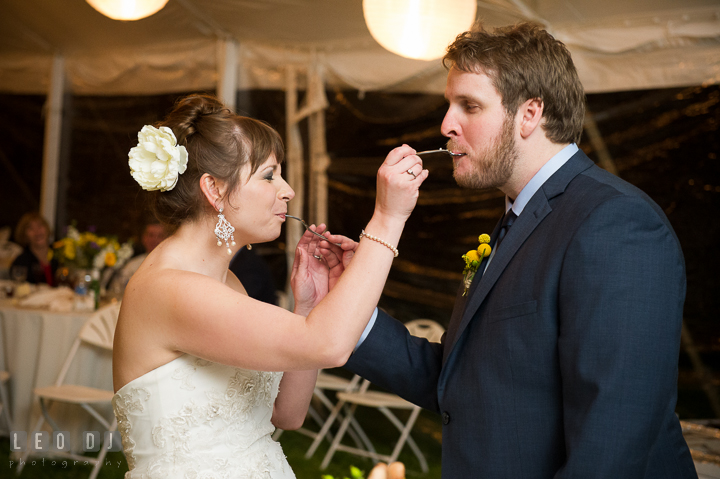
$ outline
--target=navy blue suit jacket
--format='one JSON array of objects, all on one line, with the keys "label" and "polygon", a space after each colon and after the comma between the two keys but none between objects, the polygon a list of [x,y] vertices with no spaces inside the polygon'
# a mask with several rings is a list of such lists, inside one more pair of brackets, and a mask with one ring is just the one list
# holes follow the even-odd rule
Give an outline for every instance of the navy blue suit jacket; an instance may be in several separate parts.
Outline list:
[{"label": "navy blue suit jacket", "polygon": [[642,191],[599,168],[581,150],[556,172],[534,195],[506,235],[483,276],[474,282],[466,298],[459,295],[442,345],[411,337],[403,325],[381,311],[371,332],[345,367],[423,407],[443,415],[442,466],[443,478],[553,478],[660,479],[697,478],[675,411],[678,360],[685,287],[684,261],[677,237],[662,210]]}]

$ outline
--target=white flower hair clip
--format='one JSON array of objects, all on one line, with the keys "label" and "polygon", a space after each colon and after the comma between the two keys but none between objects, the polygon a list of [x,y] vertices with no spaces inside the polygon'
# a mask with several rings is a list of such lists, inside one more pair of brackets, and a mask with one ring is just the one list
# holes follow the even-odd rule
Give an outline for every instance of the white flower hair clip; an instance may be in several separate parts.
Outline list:
[{"label": "white flower hair clip", "polygon": [[188,158],[186,147],[177,145],[177,140],[171,129],[167,127],[156,128],[146,124],[138,134],[138,145],[129,150],[129,163],[131,174],[143,189],[150,191],[156,190],[165,191],[172,190],[177,183],[179,175],[186,171]]}]

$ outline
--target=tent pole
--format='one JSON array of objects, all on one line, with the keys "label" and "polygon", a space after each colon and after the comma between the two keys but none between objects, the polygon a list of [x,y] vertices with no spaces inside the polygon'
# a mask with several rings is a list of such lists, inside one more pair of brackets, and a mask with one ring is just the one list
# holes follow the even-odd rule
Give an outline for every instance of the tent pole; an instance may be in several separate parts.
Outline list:
[{"label": "tent pole", "polygon": [[40,213],[48,221],[51,230],[55,230],[57,213],[57,200],[60,154],[62,123],[63,100],[65,85],[64,58],[60,55],[54,55],[52,64],[50,86],[45,107],[45,131],[43,151],[43,159],[42,180],[40,204]]},{"label": "tent pole", "polygon": [[[285,88],[286,98],[286,147],[287,151],[286,160],[287,181],[295,191],[295,197],[288,205],[288,214],[303,218],[304,200],[303,161],[303,146],[298,124],[301,118],[298,114],[297,91],[297,69],[290,64],[286,69],[286,83]],[[286,244],[287,278],[286,284],[287,304],[280,304],[290,310],[294,308],[292,293],[290,289],[290,277],[295,256],[295,248],[303,233],[301,223],[294,221],[286,221]]]},{"label": "tent pole", "polygon": [[217,49],[218,70],[217,95],[220,100],[233,111],[236,111],[237,101],[237,72],[238,68],[237,55],[237,42],[232,39],[226,39],[222,40],[218,40]]},{"label": "tent pole", "polygon": [[328,189],[327,169],[330,163],[326,148],[325,110],[321,110],[314,113],[309,117],[310,139],[310,172],[311,176],[310,181],[310,208],[312,212],[310,220],[316,224],[328,224]]},{"label": "tent pole", "polygon": [[327,184],[327,171],[330,161],[327,151],[325,120],[325,108],[327,108],[327,101],[325,97],[325,89],[324,78],[316,61],[308,75],[308,97],[312,96],[314,112],[309,115],[309,147],[310,155],[309,204],[310,220],[316,224],[328,224],[328,210],[327,199],[328,195]]}]

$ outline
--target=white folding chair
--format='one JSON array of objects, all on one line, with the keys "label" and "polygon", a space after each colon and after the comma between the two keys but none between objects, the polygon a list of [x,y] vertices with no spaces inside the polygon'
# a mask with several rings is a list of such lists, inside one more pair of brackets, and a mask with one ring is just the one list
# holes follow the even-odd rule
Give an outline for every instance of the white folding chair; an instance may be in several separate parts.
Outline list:
[{"label": "white folding chair", "polygon": [[[104,427],[106,431],[113,432],[118,427],[114,414],[110,422],[95,409],[98,405],[110,405],[114,392],[81,385],[65,384],[65,378],[77,354],[81,347],[95,347],[112,352],[114,334],[119,312],[120,303],[115,303],[98,310],[88,319],[81,329],[62,367],[54,385],[35,389],[34,394],[39,398],[42,414],[29,437],[34,437],[35,433],[42,430],[42,426],[46,422],[52,427],[53,431],[61,430],[50,415],[47,402],[57,402],[76,405],[84,409]],[[48,455],[65,457],[80,461],[86,461],[94,465],[89,478],[95,479],[98,473],[107,452],[103,438],[97,458],[66,452],[50,451]],[[24,454],[16,473],[20,474],[30,453],[29,447]]]},{"label": "white folding chair", "polygon": [[[337,394],[339,406],[349,405],[346,415],[320,467],[321,470],[325,469],[333,457],[334,453],[338,450],[365,457],[370,457],[375,463],[381,460],[391,463],[396,461],[406,442],[417,457],[423,472],[428,472],[428,466],[424,456],[410,434],[421,408],[391,393],[376,391],[369,391],[370,381],[364,380],[358,391],[341,392]],[[400,437],[390,455],[379,454],[373,450],[365,450],[341,444],[342,439],[358,406],[377,408],[400,432]],[[411,335],[425,338],[432,342],[439,342],[445,329],[434,321],[426,319],[419,319],[405,323]],[[410,414],[407,422],[403,424],[391,411],[391,409],[409,410]]]},{"label": "white folding chair", "polygon": [[[343,417],[340,413],[341,404],[335,404],[326,396],[325,391],[351,391],[356,389],[361,379],[358,375],[350,379],[327,373],[321,370],[318,375],[314,391],[314,395],[318,400],[329,412],[327,418],[323,418],[319,412],[310,404],[308,414],[321,428],[318,432],[302,427],[294,431],[312,438],[313,442],[304,456],[309,459],[326,436],[331,442],[333,437],[330,428],[336,420]],[[355,419],[351,420],[349,433],[358,448],[374,450],[372,444]],[[273,439],[277,441],[284,431],[279,429],[273,434]]]},{"label": "white folding chair", "polygon": [[[314,436],[313,442],[306,453],[304,458],[309,459],[313,455],[320,444],[325,437],[332,441],[332,434],[330,430],[335,421],[342,418],[341,411],[343,404],[339,401],[334,405],[323,391],[346,392],[351,392],[357,390],[361,378],[356,375],[350,380],[339,376],[326,373],[321,371],[318,376],[314,394],[329,411],[328,417],[321,423],[321,428]],[[350,418],[350,423],[351,429],[348,431],[357,447],[375,453],[372,443],[354,418]]]},{"label": "white folding chair", "polygon": [[14,429],[12,418],[10,414],[10,408],[9,397],[6,385],[10,378],[10,375],[8,371],[0,370],[0,411],[3,416],[9,432]]}]

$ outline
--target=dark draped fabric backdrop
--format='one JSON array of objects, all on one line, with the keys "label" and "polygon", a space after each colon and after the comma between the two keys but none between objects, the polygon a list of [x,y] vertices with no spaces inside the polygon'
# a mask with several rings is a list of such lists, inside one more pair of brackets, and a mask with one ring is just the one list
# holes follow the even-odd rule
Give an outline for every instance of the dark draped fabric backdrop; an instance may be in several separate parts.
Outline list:
[{"label": "dark draped fabric backdrop", "polygon": [[[717,248],[720,242],[720,169],[719,160],[720,86],[712,86],[588,95],[588,103],[621,177],[643,189],[664,209],[679,236],[687,262],[688,290],[685,312],[688,327],[711,369],[720,372],[720,328],[716,319],[720,306],[720,255]],[[127,152],[137,142],[137,130],[164,117],[180,94],[133,97],[103,97],[67,96],[56,237],[62,236],[64,226],[75,221],[80,229],[94,226],[100,234],[115,234],[122,240],[136,236],[146,210],[144,194],[128,173]],[[503,210],[503,196],[494,190],[462,190],[455,185],[449,160],[429,158],[425,163],[432,174],[423,186],[418,205],[407,225],[380,305],[402,320],[424,317],[447,323],[461,276],[463,253],[477,245],[477,235],[490,232]],[[442,96],[328,91],[327,144],[332,161],[329,171],[329,225],[332,231],[356,238],[373,213],[375,173],[388,150],[405,142],[421,151],[446,146],[439,127],[447,106]],[[4,133],[0,148],[0,226],[13,226],[23,213],[39,207],[44,126],[42,96],[0,95],[0,127]],[[284,94],[278,91],[238,92],[238,111],[264,120],[285,135]],[[273,269],[277,284],[282,286],[286,274],[283,237],[258,249]],[[584,134],[580,147],[597,162],[597,154]],[[691,383],[688,358],[681,356],[681,382],[684,368]],[[688,413],[706,417],[712,414],[702,410]]]}]

